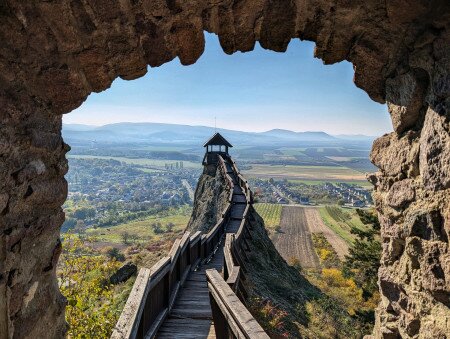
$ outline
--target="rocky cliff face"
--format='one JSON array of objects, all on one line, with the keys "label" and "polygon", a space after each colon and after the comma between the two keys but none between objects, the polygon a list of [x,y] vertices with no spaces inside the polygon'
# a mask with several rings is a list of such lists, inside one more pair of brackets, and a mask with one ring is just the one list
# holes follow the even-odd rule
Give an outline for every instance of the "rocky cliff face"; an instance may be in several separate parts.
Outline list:
[{"label": "rocky cliff face", "polygon": [[381,267],[379,273],[379,283],[382,299],[377,315],[376,337],[397,338],[446,338],[450,332],[450,259],[448,238],[450,231],[450,155],[449,114],[441,115],[429,107],[426,111],[421,130],[410,130],[400,135],[394,133],[381,137],[374,143],[371,159],[381,170],[370,177],[376,188],[374,195],[382,226],[383,249]]},{"label": "rocky cliff face", "polygon": [[229,197],[229,193],[227,190],[226,181],[218,167],[214,170],[210,171],[204,171],[199,180],[196,188],[193,211],[187,227],[187,230],[194,234],[197,231],[201,231],[206,233],[219,221],[222,216],[222,212],[226,205]]},{"label": "rocky cliff face", "polygon": [[0,333],[10,337],[61,337],[64,330],[64,303],[56,286],[54,268],[60,252],[59,229],[64,217],[61,206],[67,194],[65,153],[68,149],[61,137],[61,115],[79,106],[90,93],[107,89],[115,78],[134,79],[146,74],[148,65],[155,67],[178,57],[183,65],[193,64],[201,55],[204,48],[203,30],[217,33],[225,53],[252,50],[256,40],[266,49],[285,51],[291,37],[316,41],[315,55],[328,64],[348,60],[354,64],[356,86],[365,90],[374,101],[387,102],[395,132],[376,141],[371,158],[381,171],[370,178],[376,187],[375,199],[383,226],[384,252],[379,276],[382,298],[377,318],[376,336],[395,337],[437,336],[448,331],[449,263],[448,243],[449,219],[450,6],[449,0],[424,1],[420,0],[390,1],[268,0],[213,1],[207,0],[133,0],[31,1],[5,0],[0,3],[0,160]]}]

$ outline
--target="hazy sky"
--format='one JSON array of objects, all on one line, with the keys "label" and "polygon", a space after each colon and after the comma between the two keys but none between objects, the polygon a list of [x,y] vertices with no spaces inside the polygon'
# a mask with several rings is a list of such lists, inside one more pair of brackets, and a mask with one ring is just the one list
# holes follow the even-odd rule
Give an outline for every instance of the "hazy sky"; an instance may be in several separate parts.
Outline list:
[{"label": "hazy sky", "polygon": [[222,51],[216,36],[206,34],[206,50],[196,64],[186,67],[181,65],[177,59],[158,68],[150,69],[146,76],[133,81],[115,80],[110,89],[98,94],[91,94],[81,107],[64,117],[64,122],[97,125],[119,122],[156,122],[213,126],[217,117],[217,127],[248,131],[263,131],[275,128],[280,128],[298,131],[323,131],[333,134],[355,134],[380,135],[392,130],[386,106],[371,101],[367,94],[354,85],[352,64],[345,62],[329,66],[323,65],[321,60],[313,58],[314,43],[292,40],[286,53],[278,53],[264,50],[258,44],[253,52],[227,55]]}]

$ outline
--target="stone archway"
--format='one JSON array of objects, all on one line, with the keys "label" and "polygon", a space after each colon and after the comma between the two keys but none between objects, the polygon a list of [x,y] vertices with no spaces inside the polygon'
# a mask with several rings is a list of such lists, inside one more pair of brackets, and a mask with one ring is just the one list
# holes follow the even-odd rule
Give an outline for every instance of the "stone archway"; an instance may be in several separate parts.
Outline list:
[{"label": "stone archway", "polygon": [[375,335],[390,338],[414,336],[420,332],[422,337],[436,337],[449,331],[449,307],[450,261],[448,243],[450,223],[450,3],[446,0],[333,1],[323,0],[83,0],[33,1],[6,0],[0,3],[0,160],[0,337],[62,337],[65,331],[64,301],[57,288],[55,270],[60,251],[59,229],[65,217],[61,207],[67,194],[65,153],[70,149],[61,138],[61,116],[80,105],[90,93],[106,90],[117,76],[129,80],[145,75],[148,65],[155,67],[178,57],[184,65],[193,64],[201,55],[204,48],[203,30],[217,33],[225,53],[252,50],[256,40],[266,49],[285,51],[291,38],[316,41],[315,56],[329,64],[345,60],[352,62],[355,69],[355,84],[365,90],[374,101],[387,102],[395,131],[375,141],[371,158],[381,170],[369,178],[376,187],[375,199],[382,223],[383,251],[379,280],[382,299],[377,314]]}]

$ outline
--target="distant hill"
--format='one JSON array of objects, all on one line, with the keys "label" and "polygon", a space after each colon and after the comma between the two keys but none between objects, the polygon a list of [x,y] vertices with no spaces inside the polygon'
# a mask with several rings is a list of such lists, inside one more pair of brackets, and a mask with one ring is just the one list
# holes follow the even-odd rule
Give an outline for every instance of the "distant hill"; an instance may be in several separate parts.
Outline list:
[{"label": "distant hill", "polygon": [[309,132],[296,132],[288,130],[280,129],[274,129],[266,132],[262,132],[261,134],[278,138],[285,139],[293,140],[312,141],[336,141],[337,138],[326,133],[321,131],[315,132],[307,131]]},{"label": "distant hill", "polygon": [[378,137],[376,136],[370,136],[358,134],[354,135],[346,135],[342,134],[340,135],[335,135],[335,137],[343,140],[360,141],[368,141],[372,142]]},{"label": "distant hill", "polygon": [[[125,122],[98,126],[94,126],[78,124],[64,124],[62,133],[65,139],[70,143],[100,142],[109,143],[134,143],[157,144],[168,144],[190,146],[198,147],[214,133],[214,129],[206,126],[196,126],[172,124],[154,123],[131,123]],[[247,132],[224,129],[216,129],[233,144],[241,146],[297,146],[300,144],[311,145],[336,144],[352,142],[373,140],[372,137],[364,136],[358,136],[356,138],[333,136],[321,131],[313,132],[297,132],[281,129],[275,129],[264,132]]]}]

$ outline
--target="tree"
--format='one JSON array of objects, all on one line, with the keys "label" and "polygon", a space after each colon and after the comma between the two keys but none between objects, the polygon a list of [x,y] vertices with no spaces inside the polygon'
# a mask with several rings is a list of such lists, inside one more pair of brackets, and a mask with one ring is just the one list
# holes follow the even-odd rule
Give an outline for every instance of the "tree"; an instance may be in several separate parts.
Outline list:
[{"label": "tree", "polygon": [[362,223],[368,226],[368,230],[361,230],[356,228],[352,228],[351,232],[357,236],[354,243],[349,249],[349,253],[344,263],[344,270],[346,274],[352,276],[359,287],[363,289],[365,298],[372,296],[378,289],[377,282],[377,273],[379,268],[382,248],[379,238],[380,224],[374,211],[356,209]]},{"label": "tree", "polygon": [[171,222],[169,222],[166,226],[167,232],[172,232],[174,227],[175,227],[175,224]]},{"label": "tree", "polygon": [[110,247],[106,249],[106,253],[107,255],[110,259],[114,259],[118,261],[123,262],[125,259],[124,253],[123,255],[118,248],[114,247]]},{"label": "tree", "polygon": [[157,222],[154,223],[153,222],[151,226],[155,234],[159,234],[164,232],[163,231],[161,223]]},{"label": "tree", "polygon": [[113,328],[120,314],[112,289],[107,278],[117,270],[120,265],[117,261],[109,259],[84,245],[80,239],[71,234],[66,234],[63,243],[63,249],[57,272],[59,288],[67,300],[66,315],[66,320],[69,325],[68,338],[106,338],[110,336]]},{"label": "tree", "polygon": [[128,244],[129,243],[130,235],[129,233],[125,231],[126,232],[122,232],[121,235],[122,241],[124,244]]}]

